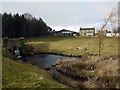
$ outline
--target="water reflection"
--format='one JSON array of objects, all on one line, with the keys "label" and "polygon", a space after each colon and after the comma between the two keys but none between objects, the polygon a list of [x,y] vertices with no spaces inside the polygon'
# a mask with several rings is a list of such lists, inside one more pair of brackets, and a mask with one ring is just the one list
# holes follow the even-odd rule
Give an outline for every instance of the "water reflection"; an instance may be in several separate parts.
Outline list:
[{"label": "water reflection", "polygon": [[28,62],[29,62],[34,65],[40,68],[44,68],[50,66],[56,62],[58,60],[80,60],[80,58],[78,57],[71,57],[58,55],[48,54],[38,54],[40,55],[36,55],[31,57],[27,57]]}]

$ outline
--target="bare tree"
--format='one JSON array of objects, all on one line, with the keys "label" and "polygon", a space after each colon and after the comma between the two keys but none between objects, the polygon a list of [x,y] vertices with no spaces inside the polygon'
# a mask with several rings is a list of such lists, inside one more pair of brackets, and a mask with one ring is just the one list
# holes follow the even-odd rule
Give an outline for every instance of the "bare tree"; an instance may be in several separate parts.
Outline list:
[{"label": "bare tree", "polygon": [[98,54],[100,57],[103,46],[103,44],[105,36],[106,30],[105,32],[105,28],[109,22],[110,24],[111,22],[111,26],[112,25],[117,22],[117,21],[116,17],[117,19],[116,15],[117,17],[117,12],[115,8],[114,7],[109,15],[104,21],[103,25],[102,25],[98,34],[99,41]]},{"label": "bare tree", "polygon": [[113,27],[113,32],[115,35],[116,36],[118,32],[118,29],[115,27]]}]

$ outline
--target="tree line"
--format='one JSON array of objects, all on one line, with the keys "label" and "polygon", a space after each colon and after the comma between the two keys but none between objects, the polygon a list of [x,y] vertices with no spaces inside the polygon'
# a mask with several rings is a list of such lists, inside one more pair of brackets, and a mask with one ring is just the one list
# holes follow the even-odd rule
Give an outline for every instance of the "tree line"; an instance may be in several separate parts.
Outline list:
[{"label": "tree line", "polygon": [[37,19],[35,17],[27,18],[26,18],[24,14],[20,15],[18,13],[13,15],[10,13],[9,14],[5,12],[5,13],[2,14],[2,37],[16,38],[23,37],[28,38],[33,37],[37,37],[44,36],[49,34],[50,33],[48,32],[53,30],[48,26],[47,25],[41,18]]}]

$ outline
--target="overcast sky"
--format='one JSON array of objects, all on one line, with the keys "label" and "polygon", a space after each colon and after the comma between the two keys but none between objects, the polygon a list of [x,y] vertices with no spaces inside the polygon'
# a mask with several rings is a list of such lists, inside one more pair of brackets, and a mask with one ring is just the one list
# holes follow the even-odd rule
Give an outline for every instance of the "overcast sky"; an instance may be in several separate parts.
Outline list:
[{"label": "overcast sky", "polygon": [[41,17],[47,24],[48,25],[52,27],[53,29],[58,30],[65,28],[65,29],[69,29],[75,31],[79,31],[79,28],[82,27],[99,27],[102,23],[104,19],[104,18],[108,16],[112,9],[113,8],[117,5],[117,2],[2,2],[2,13],[5,12],[11,13],[13,14],[17,13],[22,14],[27,13],[25,12],[32,14],[32,16],[37,17],[35,18]]}]

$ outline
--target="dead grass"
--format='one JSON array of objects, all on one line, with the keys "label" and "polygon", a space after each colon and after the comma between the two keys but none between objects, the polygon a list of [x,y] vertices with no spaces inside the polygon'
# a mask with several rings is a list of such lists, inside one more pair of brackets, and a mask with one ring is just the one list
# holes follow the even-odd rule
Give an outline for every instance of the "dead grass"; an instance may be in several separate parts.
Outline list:
[{"label": "dead grass", "polygon": [[97,55],[96,57],[94,56],[93,58],[92,56],[86,59],[87,60],[73,61],[69,60],[59,61],[56,63],[57,67],[56,65],[57,70],[67,75],[73,77],[71,78],[76,78],[82,81],[82,84],[83,86],[89,88],[87,87],[96,88],[118,88],[119,84],[120,84],[118,80],[118,58],[110,58],[112,57],[107,58],[103,57],[98,59]]}]

